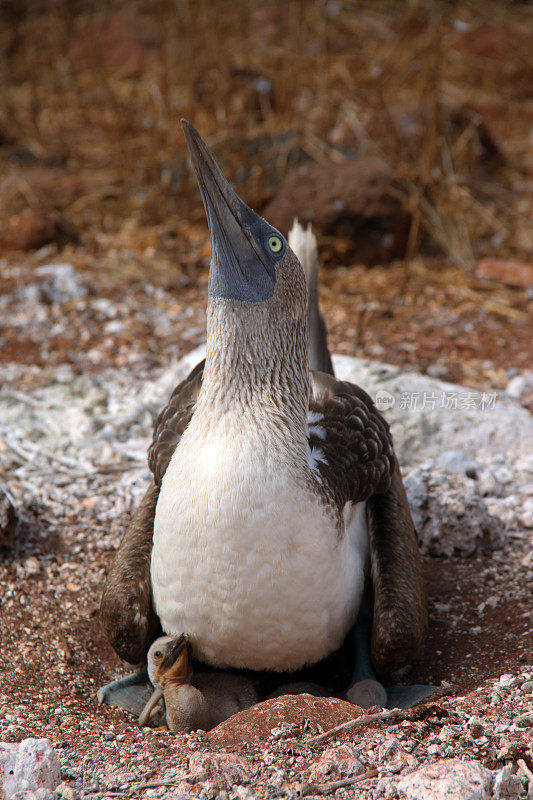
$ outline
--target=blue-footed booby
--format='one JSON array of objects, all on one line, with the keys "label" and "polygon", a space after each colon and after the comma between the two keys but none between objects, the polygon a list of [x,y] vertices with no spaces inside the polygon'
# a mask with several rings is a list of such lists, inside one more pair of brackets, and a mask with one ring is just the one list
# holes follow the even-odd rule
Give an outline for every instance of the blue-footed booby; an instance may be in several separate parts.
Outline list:
[{"label": "blue-footed booby", "polygon": [[[147,459],[154,477],[121,543],[105,584],[101,608],[101,621],[114,650],[129,663],[140,663],[161,631],[171,637],[185,636],[196,660],[215,667],[289,672],[320,661],[339,648],[348,635],[355,649],[354,678],[345,695],[359,705],[387,704],[385,691],[373,673],[387,674],[404,666],[419,652],[427,624],[424,584],[417,541],[388,425],[361,387],[335,379],[317,298],[316,241],[297,224],[287,239],[238,198],[195,128],[184,120],[184,132],[206,210],[212,250],[208,296],[206,358],[178,385],[156,423]],[[116,682],[101,690],[99,696],[113,705]]]}]

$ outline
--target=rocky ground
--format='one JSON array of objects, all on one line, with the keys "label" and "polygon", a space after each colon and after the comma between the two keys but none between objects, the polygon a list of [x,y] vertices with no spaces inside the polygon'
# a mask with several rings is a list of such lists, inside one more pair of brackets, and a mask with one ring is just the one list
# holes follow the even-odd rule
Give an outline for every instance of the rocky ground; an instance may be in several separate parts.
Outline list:
[{"label": "rocky ground", "polygon": [[[532,374],[510,366],[506,392],[492,388],[488,377],[478,390],[377,362],[340,355],[334,362],[339,376],[357,380],[377,399],[391,423],[423,549],[429,598],[430,628],[424,653],[399,680],[441,684],[444,694],[396,717],[372,720],[313,742],[313,738],[362,713],[340,699],[294,698],[268,701],[209,732],[176,737],[159,730],[140,730],[120,711],[96,707],[95,690],[122,669],[99,629],[97,611],[104,574],[148,476],[144,457],[154,418],[174,385],[201,355],[201,347],[180,361],[182,350],[202,342],[204,320],[200,286],[190,306],[176,293],[147,284],[119,297],[94,282],[91,271],[50,263],[43,252],[40,264],[4,262],[2,305],[5,350],[0,395],[0,466],[17,518],[9,518],[5,499],[3,523],[0,707],[1,739],[10,744],[32,737],[48,739],[58,756],[63,797],[194,796],[223,799],[332,794],[341,797],[525,797],[530,780],[533,671],[531,613],[532,562],[531,415],[523,405],[531,390]],[[8,347],[13,331],[37,356],[30,359]],[[332,693],[342,696],[343,666],[333,665]],[[166,343],[152,351],[159,334]]]},{"label": "rocky ground", "polygon": [[[0,305],[0,749],[6,797],[26,787],[26,800],[149,797],[243,800],[305,797],[475,799],[533,796],[532,534],[533,530],[531,325],[533,270],[531,3],[484,0],[422,2],[230,3],[39,2],[0,3]],[[342,700],[347,668],[342,654],[318,670],[333,696],[271,699],[209,731],[180,736],[138,727],[124,713],[96,706],[95,689],[124,670],[98,628],[97,610],[105,573],[148,477],[145,456],[155,416],[184,371],[195,363],[204,337],[209,242],[200,198],[188,168],[179,118],[185,115],[199,128],[243,198],[285,231],[294,214],[314,225],[321,253],[320,296],[339,375],[355,380],[370,392],[390,420],[423,553],[430,619],[427,643],[417,662],[396,680],[437,684],[441,694],[404,713],[367,715]],[[272,689],[272,678],[257,678],[263,698]]]}]

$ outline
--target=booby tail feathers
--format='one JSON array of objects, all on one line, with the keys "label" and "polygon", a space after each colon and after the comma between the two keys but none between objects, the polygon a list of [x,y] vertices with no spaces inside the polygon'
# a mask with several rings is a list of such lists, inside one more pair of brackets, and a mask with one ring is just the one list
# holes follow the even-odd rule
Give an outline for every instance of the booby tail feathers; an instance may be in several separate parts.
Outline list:
[{"label": "booby tail feathers", "polygon": [[327,345],[327,334],[325,324],[319,308],[318,297],[318,264],[317,241],[309,223],[307,230],[295,219],[288,236],[288,244],[299,260],[304,270],[306,276],[308,295],[308,320],[310,369],[334,375],[330,354]]}]

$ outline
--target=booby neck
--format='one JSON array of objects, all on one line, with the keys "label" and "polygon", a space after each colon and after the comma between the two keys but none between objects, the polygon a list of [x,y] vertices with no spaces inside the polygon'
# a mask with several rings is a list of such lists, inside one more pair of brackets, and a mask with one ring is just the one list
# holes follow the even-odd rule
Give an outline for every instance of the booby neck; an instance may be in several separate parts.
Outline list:
[{"label": "booby neck", "polygon": [[286,311],[286,301],[275,294],[267,303],[253,304],[219,298],[210,298],[207,311],[207,344],[203,383],[198,397],[193,420],[201,428],[213,428],[220,424],[255,428],[257,438],[282,447],[298,456],[298,460],[307,462],[307,413],[309,397],[309,362],[307,336],[307,320],[305,312],[294,316]]}]

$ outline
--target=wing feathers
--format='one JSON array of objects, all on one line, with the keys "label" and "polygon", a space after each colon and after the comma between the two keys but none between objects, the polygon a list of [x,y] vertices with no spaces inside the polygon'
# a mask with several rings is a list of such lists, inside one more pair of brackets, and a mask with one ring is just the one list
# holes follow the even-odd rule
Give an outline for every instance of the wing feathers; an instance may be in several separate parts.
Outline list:
[{"label": "wing feathers", "polygon": [[396,460],[390,488],[383,494],[373,496],[367,506],[371,551],[374,598],[372,637],[372,660],[378,672],[388,672],[404,666],[419,652],[425,636],[427,625],[426,595],[420,553],[398,464]]},{"label": "wing feathers", "polygon": [[311,448],[319,446],[325,458],[318,466],[322,479],[322,486],[341,512],[347,502],[362,502],[374,494],[384,492],[389,488],[394,467],[394,457],[392,439],[388,425],[376,409],[370,397],[356,385],[336,380],[333,376],[313,371],[310,412],[321,417],[319,424],[323,432],[320,437],[310,428],[309,442]]},{"label": "wing feathers", "polygon": [[202,381],[205,361],[201,361],[191,372],[186,379],[175,388],[167,405],[160,414],[156,422],[154,429],[153,439],[148,451],[148,465],[154,476],[155,483],[160,486],[169,463],[179,441],[192,416]]}]

